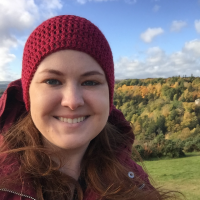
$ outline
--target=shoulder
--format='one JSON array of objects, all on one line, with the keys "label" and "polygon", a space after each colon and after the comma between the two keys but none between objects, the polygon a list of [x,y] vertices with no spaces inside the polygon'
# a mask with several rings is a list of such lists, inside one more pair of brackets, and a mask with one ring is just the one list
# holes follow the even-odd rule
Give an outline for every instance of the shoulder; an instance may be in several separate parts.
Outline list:
[{"label": "shoulder", "polygon": [[4,180],[8,180],[8,181],[13,183],[13,180],[17,180],[15,183],[8,187],[4,185],[4,184],[0,186],[0,194],[1,200],[31,200],[29,199],[35,200],[36,193],[33,187],[32,188],[32,183],[30,179],[28,178],[22,178],[18,173],[13,175],[12,178],[7,178],[7,176],[8,176],[16,171],[18,171],[20,166],[18,159],[16,157],[12,157],[8,158],[9,156],[4,155],[0,155],[0,162],[3,163],[0,167],[0,183],[4,178]]},{"label": "shoulder", "polygon": [[0,194],[1,200],[28,200],[33,199],[31,200],[36,200],[36,193],[32,186],[30,181],[23,182],[22,185],[19,180],[19,184],[12,186],[8,188],[0,187]]},{"label": "shoulder", "polygon": [[20,200],[20,196],[14,194],[6,191],[2,191],[2,189],[0,189],[0,194],[1,200]]},{"label": "shoulder", "polygon": [[146,185],[147,185],[151,188],[153,188],[149,180],[149,176],[148,175],[140,165],[134,161],[131,157],[132,152],[131,151],[130,145],[126,145],[128,146],[124,146],[124,148],[122,148],[121,152],[118,158],[121,164],[122,162],[123,164],[129,171],[127,175],[128,176],[131,178],[138,179],[140,179],[140,182],[142,182]]},{"label": "shoulder", "polygon": [[3,189],[0,189],[0,194],[1,200],[28,200],[33,199],[31,200],[36,200],[36,199],[30,196],[26,195],[22,195],[19,193],[13,191],[7,190],[7,191]]},{"label": "shoulder", "polygon": [[135,175],[145,182],[145,183],[150,184],[149,178],[147,173],[146,173],[142,167],[143,166],[141,166],[131,159],[130,158],[127,162],[128,165],[133,172],[134,174]]}]

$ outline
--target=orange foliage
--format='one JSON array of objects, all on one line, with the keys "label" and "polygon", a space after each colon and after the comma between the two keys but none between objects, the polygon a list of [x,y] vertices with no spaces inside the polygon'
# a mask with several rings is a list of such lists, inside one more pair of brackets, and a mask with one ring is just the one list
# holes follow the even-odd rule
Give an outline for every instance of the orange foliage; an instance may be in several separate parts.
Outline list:
[{"label": "orange foliage", "polygon": [[140,133],[141,133],[141,126],[137,121],[134,125],[134,132],[136,135]]},{"label": "orange foliage", "polygon": [[141,86],[142,99],[143,98],[149,93],[147,92],[149,92],[146,86]]},{"label": "orange foliage", "polygon": [[129,86],[123,85],[123,86],[118,88],[117,91],[118,92],[126,93],[128,95],[136,96],[137,95],[141,95],[141,93],[140,86]]},{"label": "orange foliage", "polygon": [[175,81],[174,88],[176,88],[180,85],[178,84],[180,83],[176,82]]},{"label": "orange foliage", "polygon": [[190,130],[187,126],[186,128],[184,128],[178,136],[179,139],[184,140],[188,138],[191,134]]},{"label": "orange foliage", "polygon": [[116,91],[119,92],[126,93],[124,94],[134,96],[139,95],[143,97],[141,98],[143,98],[150,93],[155,94],[157,93],[158,96],[160,96],[162,85],[159,83],[158,83],[154,85],[150,84],[147,86],[139,86],[135,85],[133,86],[129,86],[123,85],[123,86],[118,88]]},{"label": "orange foliage", "polygon": [[200,98],[200,91],[194,91],[193,90],[192,94],[193,98],[197,97],[195,98]]},{"label": "orange foliage", "polygon": [[155,89],[157,90],[157,93],[160,97],[162,85],[160,84],[162,83],[159,83],[155,85]]},{"label": "orange foliage", "polygon": [[147,88],[149,92],[150,93],[156,94],[154,93],[156,93],[156,89],[154,85],[150,84],[147,86]]},{"label": "orange foliage", "polygon": [[164,107],[163,105],[162,112],[162,116],[163,114],[166,118],[169,114],[170,112],[170,107],[167,103]]},{"label": "orange foliage", "polygon": [[149,112],[148,118],[153,118],[154,117],[154,113],[152,111],[150,114]]}]

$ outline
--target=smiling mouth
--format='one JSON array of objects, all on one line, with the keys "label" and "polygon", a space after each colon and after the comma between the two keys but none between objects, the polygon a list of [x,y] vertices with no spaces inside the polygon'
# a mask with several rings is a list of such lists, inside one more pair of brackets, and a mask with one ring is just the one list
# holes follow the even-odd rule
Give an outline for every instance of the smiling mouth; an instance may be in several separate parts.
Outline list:
[{"label": "smiling mouth", "polygon": [[60,121],[67,123],[72,124],[78,123],[83,121],[90,116],[83,116],[85,117],[72,118],[74,119],[70,118],[58,117],[54,117]]}]

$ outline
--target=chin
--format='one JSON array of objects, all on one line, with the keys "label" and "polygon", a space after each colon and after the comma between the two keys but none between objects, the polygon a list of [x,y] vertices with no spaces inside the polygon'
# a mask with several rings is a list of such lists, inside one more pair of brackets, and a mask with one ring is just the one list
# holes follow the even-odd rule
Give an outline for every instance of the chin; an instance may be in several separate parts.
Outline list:
[{"label": "chin", "polygon": [[86,150],[89,144],[90,143],[85,144],[81,143],[82,144],[78,143],[75,143],[78,141],[71,141],[70,143],[58,144],[60,145],[56,144],[52,144],[54,145],[60,149],[67,150],[65,151],[70,150],[68,151],[73,150],[77,150],[81,149],[82,150]]}]

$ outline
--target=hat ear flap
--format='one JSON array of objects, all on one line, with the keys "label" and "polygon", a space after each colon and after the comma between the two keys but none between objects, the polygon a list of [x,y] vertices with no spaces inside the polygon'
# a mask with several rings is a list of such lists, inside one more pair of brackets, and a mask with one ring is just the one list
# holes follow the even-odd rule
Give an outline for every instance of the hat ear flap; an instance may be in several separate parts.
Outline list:
[{"label": "hat ear flap", "polygon": [[25,105],[23,99],[22,88],[21,83],[21,79],[19,79],[10,83],[0,99],[0,133],[2,133],[6,131],[19,119],[22,114],[26,112]]},{"label": "hat ear flap", "polygon": [[120,110],[116,109],[114,105],[112,105],[112,109],[108,119],[108,122],[115,126],[118,130],[124,134],[127,134],[131,136],[129,137],[128,138],[131,145],[133,144],[135,138],[133,132],[132,126],[131,126],[129,121],[126,120],[123,114]]}]

